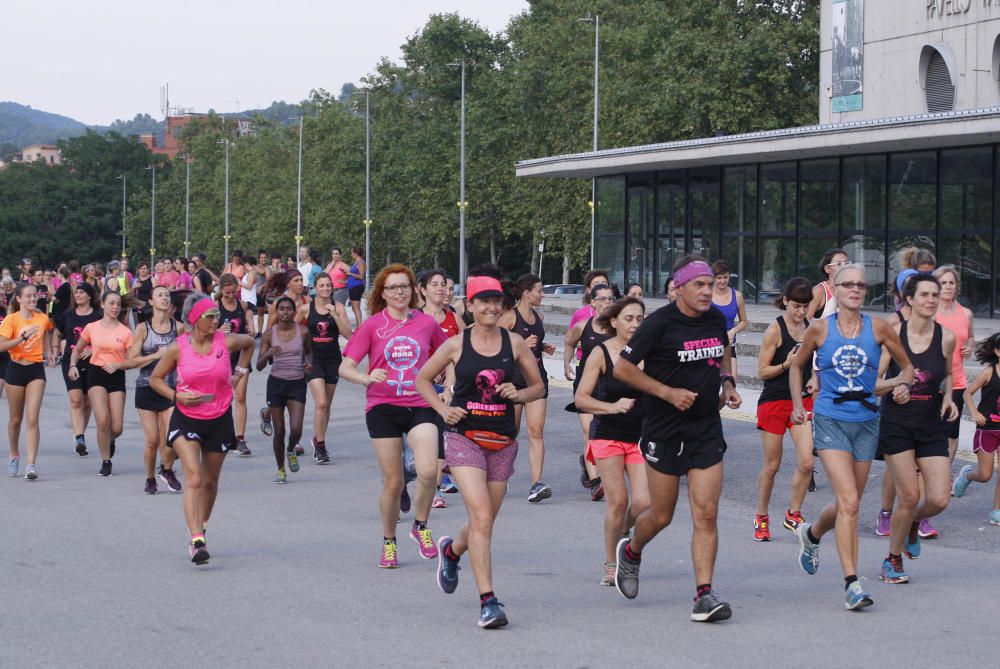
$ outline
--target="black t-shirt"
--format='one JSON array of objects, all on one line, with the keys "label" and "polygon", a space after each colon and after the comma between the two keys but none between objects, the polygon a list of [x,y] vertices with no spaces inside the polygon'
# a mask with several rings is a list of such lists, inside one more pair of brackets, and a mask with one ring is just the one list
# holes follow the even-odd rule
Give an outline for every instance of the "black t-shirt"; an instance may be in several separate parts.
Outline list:
[{"label": "black t-shirt", "polygon": [[677,439],[703,440],[721,435],[721,421],[719,416],[720,366],[728,340],[725,318],[719,310],[711,309],[697,318],[686,317],[674,303],[655,311],[643,321],[620,356],[636,365],[644,361],[644,372],[657,381],[671,387],[687,389],[697,394],[697,399],[687,411],[680,411],[670,404],[650,395],[643,395],[643,437],[648,440]]},{"label": "black t-shirt", "polygon": [[201,291],[205,293],[211,293],[212,285],[212,277],[209,271],[204,268],[200,268],[195,275],[200,283],[201,285]]},{"label": "black t-shirt", "polygon": [[66,341],[66,348],[65,357],[68,358],[70,353],[75,346],[78,340],[80,335],[87,324],[101,320],[103,316],[102,311],[98,309],[94,309],[91,313],[83,316],[77,314],[76,309],[67,309],[56,322],[56,326],[60,333]]},{"label": "black t-shirt", "polygon": [[57,322],[63,313],[72,306],[73,289],[69,281],[64,281],[54,293],[52,310],[51,315],[54,322]]}]

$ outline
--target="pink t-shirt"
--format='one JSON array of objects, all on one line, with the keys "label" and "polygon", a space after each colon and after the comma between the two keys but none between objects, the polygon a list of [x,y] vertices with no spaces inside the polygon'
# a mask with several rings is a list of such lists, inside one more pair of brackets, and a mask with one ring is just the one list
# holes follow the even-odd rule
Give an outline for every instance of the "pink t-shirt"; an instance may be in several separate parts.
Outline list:
[{"label": "pink t-shirt", "polygon": [[416,311],[411,311],[408,319],[402,322],[395,320],[385,310],[370,317],[354,332],[342,354],[358,363],[368,356],[369,370],[384,369],[388,374],[386,382],[370,384],[367,389],[366,413],[379,404],[389,404],[406,407],[428,407],[427,403],[416,391],[414,381],[420,370],[435,350],[446,341],[447,337],[433,317]]},{"label": "pink t-shirt", "polygon": [[156,285],[166,287],[171,290],[175,289],[178,280],[180,276],[177,272],[170,270],[172,271],[162,272],[156,276]]},{"label": "pink t-shirt", "polygon": [[[576,323],[587,320],[595,316],[596,316],[596,310],[590,305],[585,305],[572,314],[569,324],[569,329],[572,330]],[[575,353],[575,357],[578,361],[582,359],[582,349],[578,346]]]},{"label": "pink t-shirt", "polygon": [[180,274],[176,284],[177,290],[194,290],[193,277],[187,272],[185,271]]},{"label": "pink t-shirt", "polygon": [[214,394],[213,401],[193,406],[176,405],[176,409],[186,416],[201,420],[210,420],[223,415],[232,403],[233,393],[231,382],[230,356],[226,344],[226,334],[218,330],[214,337],[211,351],[206,355],[201,355],[193,350],[190,340],[190,334],[181,335],[176,339],[179,350],[179,356],[177,366],[177,391],[182,392],[186,391],[201,394]]}]

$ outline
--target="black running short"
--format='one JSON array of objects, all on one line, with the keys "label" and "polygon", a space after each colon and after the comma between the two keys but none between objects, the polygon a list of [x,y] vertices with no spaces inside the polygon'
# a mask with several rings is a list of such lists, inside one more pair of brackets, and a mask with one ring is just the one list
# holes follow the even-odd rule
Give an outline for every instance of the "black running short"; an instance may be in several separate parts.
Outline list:
[{"label": "black running short", "polygon": [[289,401],[293,401],[306,404],[306,383],[305,378],[290,380],[281,379],[273,376],[269,376],[267,381],[266,392],[266,402],[268,407],[276,408],[280,407],[282,408],[286,407]]},{"label": "black running short", "polygon": [[364,292],[364,285],[349,286],[348,288],[349,300],[361,302]]},{"label": "black running short", "polygon": [[366,422],[371,439],[394,438],[400,438],[416,426],[426,423],[436,424],[435,418],[437,414],[434,410],[428,407],[404,407],[388,404],[382,404],[372,407],[366,414]]},{"label": "black running short", "polygon": [[103,388],[109,393],[119,392],[124,393],[126,392],[125,370],[118,370],[110,374],[105,372],[103,368],[94,365],[90,365],[87,371],[87,379],[86,383],[88,390],[99,387]]},{"label": "black running short", "polygon": [[339,382],[339,367],[341,363],[342,359],[330,360],[319,360],[314,357],[312,361],[312,367],[307,379],[310,382],[315,379],[323,379],[326,384],[335,385]]},{"label": "black running short", "polygon": [[69,379],[70,355],[64,354],[61,366],[63,376],[67,392],[71,390],[81,390],[85,395],[89,387],[87,375],[90,366],[86,359],[78,361],[76,366],[79,373],[77,380]]},{"label": "black running short", "polygon": [[655,437],[647,439],[644,435],[639,441],[639,448],[649,466],[660,473],[678,477],[686,475],[690,469],[707,469],[721,462],[727,449],[727,444],[721,436],[707,438],[703,440],[681,440],[674,437]]},{"label": "black running short", "polygon": [[188,440],[198,442],[204,451],[212,452],[225,453],[235,448],[236,438],[231,407],[221,415],[212,419],[198,419],[187,416],[179,409],[172,412],[168,429],[168,445],[172,446],[175,440],[182,437]]},{"label": "black running short", "polygon": [[134,404],[136,409],[141,410],[157,412],[161,412],[173,407],[173,402],[169,399],[164,397],[148,386],[136,386],[135,393]]},{"label": "black running short", "polygon": [[0,377],[5,379],[8,366],[10,362],[10,358],[9,353],[5,352],[0,353]]},{"label": "black running short", "polygon": [[8,365],[5,376],[5,381],[8,385],[17,386],[26,386],[30,383],[37,380],[46,381],[46,376],[43,363],[32,363],[25,365],[12,360]]},{"label": "black running short", "polygon": [[915,451],[915,457],[919,459],[925,457],[948,456],[948,438],[945,423],[933,420],[928,421],[924,424],[904,424],[897,420],[887,420],[883,418],[880,422],[876,459],[884,459],[884,455],[894,455],[910,450]]},{"label": "black running short", "polygon": [[952,422],[944,421],[946,436],[951,439],[958,439],[960,432],[960,427],[962,420],[962,415],[964,408],[964,389],[953,389],[952,394],[953,402],[958,410],[958,418]]}]

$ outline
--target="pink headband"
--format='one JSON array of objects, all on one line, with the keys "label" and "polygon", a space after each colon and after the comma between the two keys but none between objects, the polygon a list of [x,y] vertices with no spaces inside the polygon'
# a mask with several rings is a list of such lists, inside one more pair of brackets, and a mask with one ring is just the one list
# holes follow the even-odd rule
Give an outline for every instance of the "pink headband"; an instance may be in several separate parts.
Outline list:
[{"label": "pink headband", "polygon": [[216,307],[216,303],[209,298],[203,298],[196,303],[191,309],[188,316],[188,321],[189,325],[195,325],[199,318],[209,310]]},{"label": "pink headband", "polygon": [[714,274],[709,263],[702,261],[695,261],[687,264],[680,268],[673,276],[675,287],[679,287],[696,278],[703,276],[714,277]]}]

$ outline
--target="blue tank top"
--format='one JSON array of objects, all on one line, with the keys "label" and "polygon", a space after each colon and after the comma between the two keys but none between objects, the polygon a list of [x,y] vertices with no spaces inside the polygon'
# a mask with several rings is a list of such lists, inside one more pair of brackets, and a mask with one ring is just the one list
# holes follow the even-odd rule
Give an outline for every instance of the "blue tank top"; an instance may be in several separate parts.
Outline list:
[{"label": "blue tank top", "polygon": [[726,327],[727,331],[732,329],[738,315],[738,303],[735,289],[731,287],[731,300],[729,304],[725,305],[720,305],[713,302],[712,305],[722,313],[726,320]]},{"label": "blue tank top", "polygon": [[871,318],[863,314],[860,334],[854,338],[843,337],[837,326],[838,313],[828,316],[828,330],[825,342],[817,351],[816,360],[820,381],[820,392],[814,406],[814,413],[831,418],[851,422],[860,422],[878,418],[875,390],[881,349],[874,336]]}]

